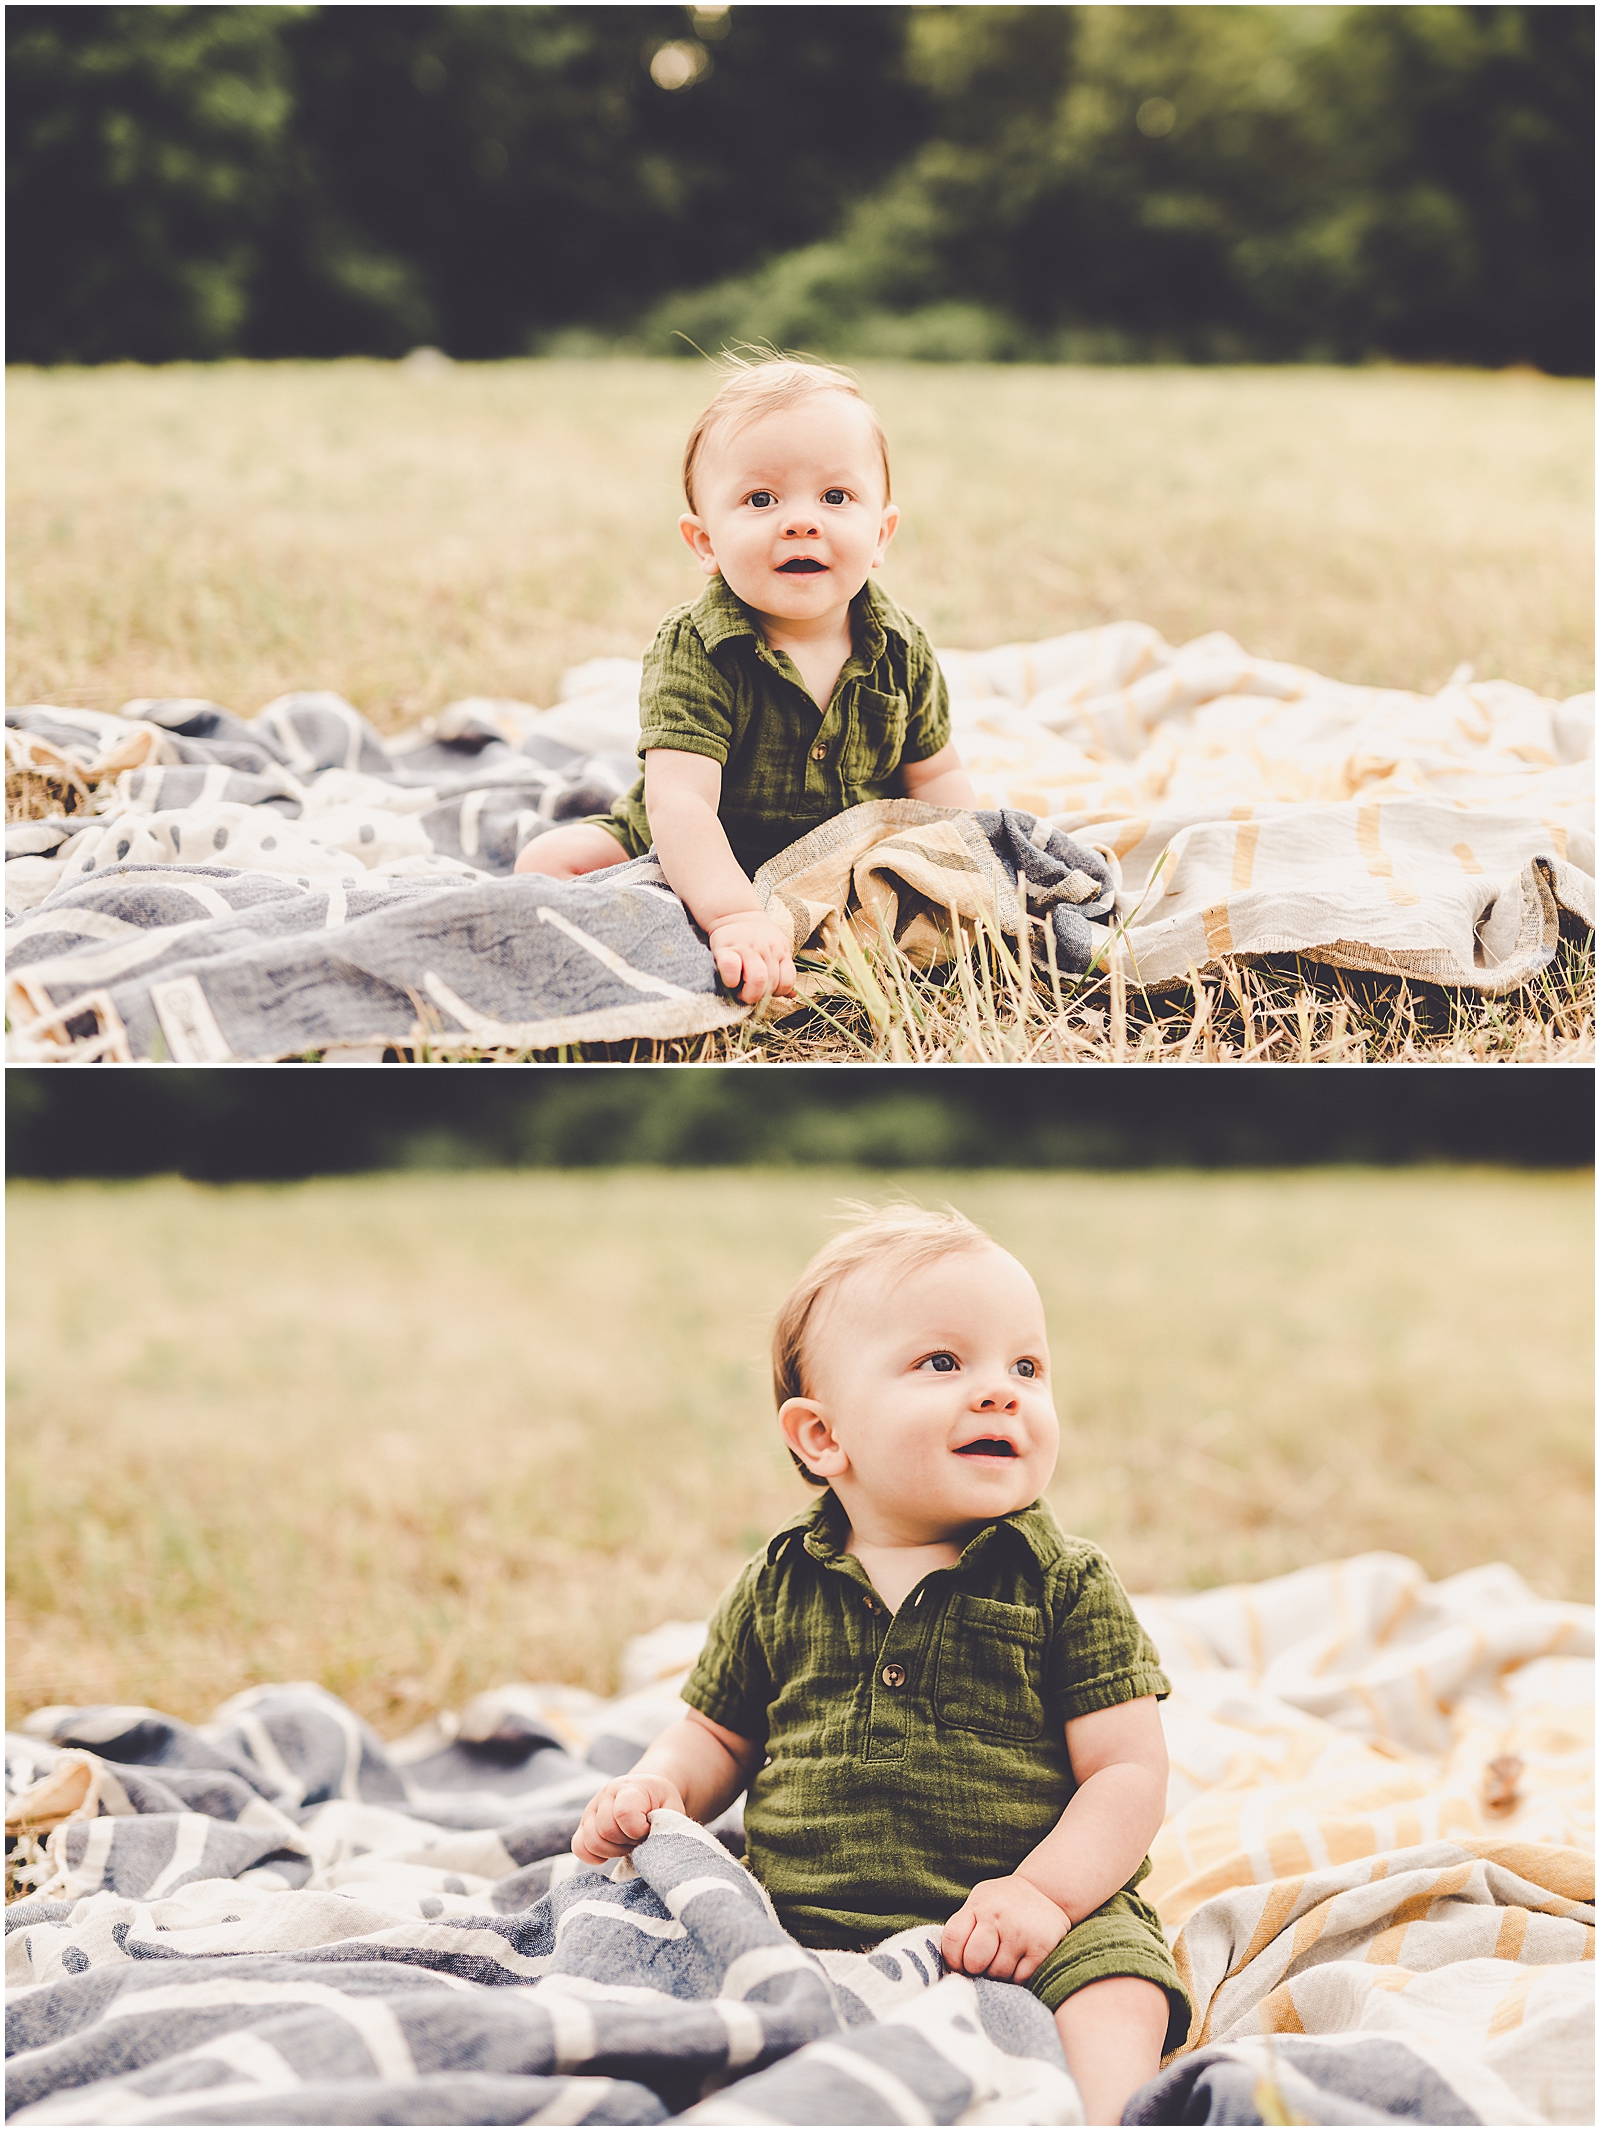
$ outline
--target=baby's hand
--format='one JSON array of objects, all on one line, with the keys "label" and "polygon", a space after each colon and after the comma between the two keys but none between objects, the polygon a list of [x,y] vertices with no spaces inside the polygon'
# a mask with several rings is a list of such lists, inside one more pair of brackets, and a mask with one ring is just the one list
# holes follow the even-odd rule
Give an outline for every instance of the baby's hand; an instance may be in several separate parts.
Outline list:
[{"label": "baby's hand", "polygon": [[941,1953],[948,1970],[1023,1983],[1072,1926],[1066,1913],[1026,1879],[1012,1875],[978,1883],[944,1929]]},{"label": "baby's hand", "polygon": [[770,992],[786,996],[794,995],[796,973],[789,939],[777,922],[760,912],[741,912],[717,922],[709,930],[708,939],[720,979],[746,1004],[756,1004]]},{"label": "baby's hand", "polygon": [[570,1847],[580,1862],[597,1865],[630,1852],[650,1833],[649,1812],[661,1806],[683,1813],[684,1805],[679,1791],[668,1779],[652,1773],[617,1777],[603,1786],[590,1802]]}]

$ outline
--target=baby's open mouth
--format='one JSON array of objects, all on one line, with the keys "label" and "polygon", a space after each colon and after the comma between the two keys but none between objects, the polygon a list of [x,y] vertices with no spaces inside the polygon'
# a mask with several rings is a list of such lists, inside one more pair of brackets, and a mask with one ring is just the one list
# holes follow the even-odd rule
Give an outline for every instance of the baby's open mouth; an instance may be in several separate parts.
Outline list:
[{"label": "baby's open mouth", "polygon": [[780,572],[791,574],[814,573],[824,571],[827,566],[818,560],[810,558],[794,558],[779,566]]},{"label": "baby's open mouth", "polygon": [[957,1449],[956,1454],[964,1456],[1015,1457],[1017,1453],[1011,1444],[1002,1439],[981,1439]]}]

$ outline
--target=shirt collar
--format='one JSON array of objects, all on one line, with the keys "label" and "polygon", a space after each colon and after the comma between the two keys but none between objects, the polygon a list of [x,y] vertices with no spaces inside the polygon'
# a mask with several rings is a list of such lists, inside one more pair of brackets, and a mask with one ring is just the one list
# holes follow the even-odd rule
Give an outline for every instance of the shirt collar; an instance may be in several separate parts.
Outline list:
[{"label": "shirt collar", "polygon": [[[784,1559],[792,1561],[801,1549],[822,1562],[839,1558],[849,1522],[836,1495],[829,1488],[794,1516],[770,1540],[765,1552],[769,1565]],[[1043,1568],[1060,1556],[1061,1532],[1051,1511],[1042,1499],[983,1528],[968,1543],[961,1557],[962,1564],[975,1559],[1003,1534],[1000,1544],[1023,1544]]]},{"label": "shirt collar", "polygon": [[[763,641],[752,611],[730,590],[720,573],[710,579],[704,592],[691,608],[690,617],[708,653],[730,638],[744,636]],[[870,665],[882,656],[889,632],[899,636],[903,644],[910,645],[912,624],[870,577],[852,603],[852,634],[860,658]]]}]

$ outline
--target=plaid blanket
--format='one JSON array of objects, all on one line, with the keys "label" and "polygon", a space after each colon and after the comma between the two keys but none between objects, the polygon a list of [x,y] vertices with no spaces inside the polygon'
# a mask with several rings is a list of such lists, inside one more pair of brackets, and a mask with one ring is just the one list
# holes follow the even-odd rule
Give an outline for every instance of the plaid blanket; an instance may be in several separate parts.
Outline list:
[{"label": "plaid blanket", "polygon": [[[636,767],[628,755],[583,752],[540,718],[500,739],[478,713],[457,712],[432,739],[392,748],[349,706],[328,695],[285,697],[248,725],[209,705],[143,704],[137,720],[45,709],[8,714],[10,758],[21,776],[94,779],[99,811],[17,823],[8,828],[8,1003],[14,1059],[272,1060],[325,1049],[453,1044],[516,1049],[698,1034],[748,1017],[720,988],[707,944],[651,856],[572,883],[510,873],[520,847],[562,820],[603,807]],[[813,832],[762,868],[756,887],[802,951],[836,956],[843,932],[890,935],[923,967],[963,952],[976,932],[1031,936],[1060,973],[1082,973],[1109,942],[1114,893],[1105,858],[1015,809],[968,813],[891,800],[859,808]],[[606,715],[555,713],[561,730],[605,737]]]},{"label": "plaid blanket", "polygon": [[[745,1871],[738,1808],[709,1830],[663,1812],[629,1868],[581,1869],[567,1848],[587,1797],[669,1718],[702,1629],[672,1623],[629,1651],[620,1701],[535,1684],[503,1689],[392,1748],[316,1687],[255,1688],[197,1729],[145,1709],[43,1710],[8,1742],[8,1835],[46,1839],[36,1892],[7,1911],[12,2112],[38,2123],[1081,2122],[1049,2016],[1019,1987],[943,1975],[935,1933],[909,1931],[869,1953],[814,1955],[789,1942]],[[1412,1563],[1374,1555],[1252,1587],[1137,1603],[1171,1673],[1172,1805],[1149,1879],[1198,2009],[1190,2040],[1130,2104],[1127,2122],[1592,2123],[1592,1621],[1587,1609],[1540,1600],[1503,1568],[1428,1585]]]},{"label": "plaid blanket", "polygon": [[[603,809],[636,772],[638,664],[604,659],[569,675],[556,710],[475,698],[401,740],[386,741],[347,704],[327,693],[286,696],[246,722],[211,704],[140,701],[117,716],[41,705],[7,713],[8,774],[44,813],[6,829],[12,1056],[270,1060],[312,1049],[420,1044],[525,1047],[697,1034],[746,1016],[718,987],[706,946],[649,859],[576,885],[506,879],[523,844],[564,820]],[[1562,922],[1593,928],[1593,697],[1556,703],[1507,683],[1459,679],[1433,697],[1348,686],[1248,655],[1219,635],[1174,650],[1141,625],[1119,624],[1033,645],[942,655],[951,689],[953,731],[985,806],[975,818],[889,801],[824,826],[764,867],[757,888],[797,942],[823,958],[849,948],[848,933],[889,930],[918,962],[936,962],[980,930],[1020,936],[1067,976],[1114,960],[1149,989],[1181,984],[1220,959],[1289,953],[1496,994],[1523,987],[1554,958]]]}]

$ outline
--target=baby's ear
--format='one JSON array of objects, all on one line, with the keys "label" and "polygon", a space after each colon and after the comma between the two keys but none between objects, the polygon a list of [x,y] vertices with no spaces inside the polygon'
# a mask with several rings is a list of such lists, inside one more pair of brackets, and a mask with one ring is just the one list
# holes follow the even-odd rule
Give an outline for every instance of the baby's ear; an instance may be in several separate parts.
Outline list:
[{"label": "baby's ear", "polygon": [[898,506],[891,502],[886,505],[880,525],[880,532],[871,567],[877,568],[883,560],[886,550],[898,527],[901,513]]},{"label": "baby's ear", "polygon": [[831,1421],[822,1406],[812,1398],[796,1397],[785,1401],[778,1411],[779,1424],[787,1444],[809,1470],[825,1478],[836,1478],[848,1468],[848,1456],[836,1442]]},{"label": "baby's ear", "polygon": [[718,567],[713,551],[711,539],[701,520],[693,514],[687,512],[680,516],[678,523],[681,535],[695,556],[702,570],[708,577],[717,573]]}]

